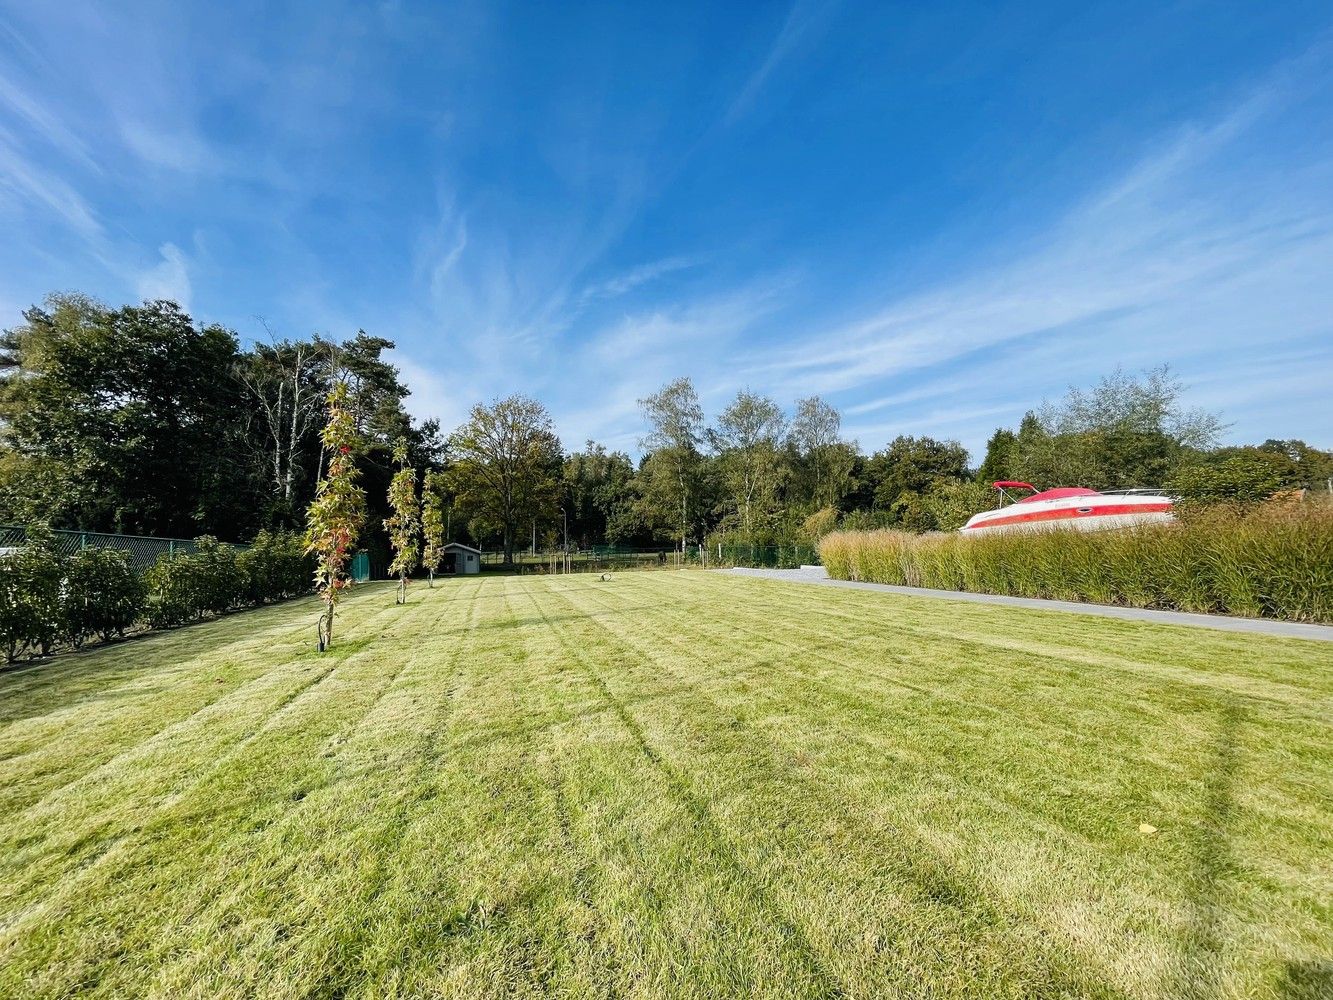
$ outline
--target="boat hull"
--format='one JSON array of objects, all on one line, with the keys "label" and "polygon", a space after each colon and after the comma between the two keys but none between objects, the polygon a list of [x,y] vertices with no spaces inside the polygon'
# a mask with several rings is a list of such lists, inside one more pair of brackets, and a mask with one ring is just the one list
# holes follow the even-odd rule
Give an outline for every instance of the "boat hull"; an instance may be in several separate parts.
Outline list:
[{"label": "boat hull", "polygon": [[960,530],[963,534],[973,536],[1005,532],[1023,532],[1057,530],[1095,531],[1151,524],[1169,523],[1174,520],[1172,499],[1164,496],[1133,496],[1093,495],[1047,501],[1023,502],[976,515]]}]

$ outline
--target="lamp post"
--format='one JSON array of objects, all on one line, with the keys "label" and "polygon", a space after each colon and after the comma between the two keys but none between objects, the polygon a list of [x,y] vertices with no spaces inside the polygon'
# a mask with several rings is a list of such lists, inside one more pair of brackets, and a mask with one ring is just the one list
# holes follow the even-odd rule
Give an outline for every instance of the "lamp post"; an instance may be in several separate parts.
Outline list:
[{"label": "lamp post", "polygon": [[564,538],[564,572],[568,575],[569,569],[568,529],[567,510],[562,506],[562,516],[564,524],[563,532]]}]

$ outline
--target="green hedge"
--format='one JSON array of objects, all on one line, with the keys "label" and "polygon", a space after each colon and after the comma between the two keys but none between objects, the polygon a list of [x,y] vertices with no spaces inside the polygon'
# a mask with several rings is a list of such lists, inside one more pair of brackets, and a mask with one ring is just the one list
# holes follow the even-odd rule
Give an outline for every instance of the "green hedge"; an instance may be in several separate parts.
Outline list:
[{"label": "green hedge", "polygon": [[152,628],[170,628],[233,610],[298,596],[310,591],[312,570],[298,535],[261,532],[250,547],[240,550],[207,536],[196,539],[195,551],[165,555],[141,577],[134,572],[126,551],[94,547],[61,557],[49,529],[36,524],[26,529],[26,542],[15,552],[0,557],[0,648],[10,663],[23,656],[46,655],[61,647],[79,649],[91,636],[109,641],[142,624]]},{"label": "green hedge", "polygon": [[295,535],[260,532],[250,548],[240,551],[207,535],[196,540],[195,551],[164,556],[145,574],[149,594],[148,623],[155,628],[173,627],[238,608],[258,605],[297,596],[310,591],[313,570],[299,538]]},{"label": "green hedge", "polygon": [[968,537],[957,534],[915,535],[898,531],[834,532],[821,541],[821,556],[833,578],[919,587],[1312,622],[1333,622],[1333,506],[1309,502],[1291,507],[1264,505],[1253,509],[1213,508],[1185,511],[1177,523],[1094,532],[1062,531],[1014,532]]}]

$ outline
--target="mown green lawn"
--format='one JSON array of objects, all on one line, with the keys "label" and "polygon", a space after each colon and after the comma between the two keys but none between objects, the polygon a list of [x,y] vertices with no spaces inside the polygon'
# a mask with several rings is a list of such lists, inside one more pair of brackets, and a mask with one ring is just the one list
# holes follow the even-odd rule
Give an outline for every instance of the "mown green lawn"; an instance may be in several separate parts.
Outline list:
[{"label": "mown green lawn", "polygon": [[1333,647],[1321,644],[675,571],[615,576],[449,580],[395,607],[390,584],[359,589],[344,605],[332,654],[313,653],[315,602],[293,602],[0,675],[0,995],[142,997],[1329,997],[1333,978]]}]

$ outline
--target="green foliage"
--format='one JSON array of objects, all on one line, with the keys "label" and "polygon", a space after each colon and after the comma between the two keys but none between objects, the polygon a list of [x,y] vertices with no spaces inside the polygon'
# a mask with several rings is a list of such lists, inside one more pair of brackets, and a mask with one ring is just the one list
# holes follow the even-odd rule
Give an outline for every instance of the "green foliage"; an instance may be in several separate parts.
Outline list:
[{"label": "green foliage", "polygon": [[81,550],[65,558],[63,567],[64,583],[61,599],[62,639],[74,648],[79,648],[87,638],[96,636],[107,642],[122,636],[143,618],[146,607],[146,588],[144,582],[133,570],[127,553],[121,550],[94,547]]},{"label": "green foliage", "polygon": [[294,596],[309,590],[307,562],[296,536],[260,533],[252,547],[238,554],[234,548],[205,535],[195,540],[194,550],[165,554],[141,577],[136,574],[126,551],[91,546],[61,558],[49,529],[39,524],[27,528],[27,541],[14,553],[0,557],[0,641],[9,660],[25,654],[47,655],[60,644],[77,650],[92,636],[109,642],[142,623],[154,628],[171,628],[247,605]]},{"label": "green foliage", "polygon": [[257,605],[288,599],[309,592],[312,569],[310,557],[305,553],[303,540],[296,533],[260,531],[248,548],[236,554],[236,568],[240,575],[244,604]]},{"label": "green foliage", "polygon": [[757,527],[770,527],[778,513],[780,489],[786,476],[785,457],[782,449],[785,432],[785,421],[780,407],[772,399],[742,390],[720,415],[716,427],[709,430],[708,439],[718,455],[722,483],[728,498],[727,506],[741,531],[752,537]]},{"label": "green foliage", "polygon": [[996,507],[996,495],[992,486],[984,481],[950,480],[937,480],[924,494],[922,501],[933,522],[933,530],[954,531],[960,528],[975,514]]},{"label": "green foliage", "polygon": [[41,523],[28,526],[26,542],[16,552],[0,556],[0,643],[9,662],[28,652],[46,655],[62,633],[61,583],[62,564],[50,529]]},{"label": "green foliage", "polygon": [[196,539],[196,551],[162,555],[144,577],[149,594],[148,621],[152,628],[173,628],[202,618],[207,614],[221,614],[243,603],[247,584],[245,577],[238,565],[234,548],[208,536]]},{"label": "green foliage", "polygon": [[842,517],[839,526],[841,530],[850,532],[855,531],[869,531],[883,529],[890,527],[892,523],[892,517],[888,512],[863,509],[847,511]]},{"label": "green foliage", "polygon": [[1018,437],[1014,432],[1005,428],[998,428],[988,441],[985,456],[976,477],[979,482],[989,485],[996,481],[1016,478]]},{"label": "green foliage", "polygon": [[395,448],[394,457],[399,466],[389,486],[388,499],[392,513],[384,522],[394,554],[388,573],[398,576],[405,586],[408,577],[420,563],[421,545],[421,508],[416,489],[416,472],[408,463],[406,442],[400,440]]},{"label": "green foliage", "polygon": [[422,556],[422,565],[433,574],[440,566],[444,553],[445,537],[445,521],[443,509],[444,502],[443,491],[445,487],[442,475],[435,472],[427,472],[423,483],[422,498],[422,530],[424,546]]},{"label": "green foliage", "polygon": [[922,533],[936,530],[939,526],[933,511],[927,503],[924,494],[912,491],[901,493],[889,508],[889,513],[895,525],[909,532]]},{"label": "green foliage", "polygon": [[793,452],[793,477],[797,486],[795,501],[817,509],[836,506],[843,497],[851,475],[855,456],[855,448],[840,440],[841,417],[837,409],[817,396],[798,400],[790,430],[789,443]]},{"label": "green foliage", "polygon": [[1259,454],[1235,455],[1214,464],[1200,464],[1187,466],[1178,470],[1167,482],[1168,491],[1190,503],[1214,504],[1219,503],[1256,503],[1265,499],[1284,485],[1283,457]]},{"label": "green foliage", "polygon": [[327,391],[339,376],[349,384],[348,408],[364,443],[355,454],[372,499],[368,546],[383,546],[389,441],[405,438],[414,468],[434,467],[442,457],[438,421],[412,422],[402,404],[407,391],[396,368],[384,356],[394,343],[362,332],[340,344],[316,336],[295,341],[275,340],[241,349],[231,331],[195,322],[175,304],[163,301],[113,308],[76,294],[60,294],[25,312],[21,323],[0,333],[0,523],[19,524],[42,519],[64,528],[182,537],[206,533],[231,540],[249,537],[262,528],[290,530],[301,527],[326,459],[319,433]]},{"label": "green foliage", "polygon": [[325,602],[330,621],[341,591],[352,585],[347,569],[357,539],[365,518],[365,495],[357,484],[359,473],[355,463],[354,453],[359,443],[355,420],[349,406],[349,390],[345,382],[335,383],[327,398],[328,418],[321,436],[328,459],[327,469],[317,488],[315,498],[307,511],[306,551],[317,558],[314,574],[315,588]]},{"label": "green foliage", "polygon": [[197,327],[175,303],[160,301],[112,310],[81,296],[62,296],[24,314],[25,324],[14,333],[19,363],[0,383],[4,419],[0,424],[4,445],[20,458],[0,492],[17,514],[46,503],[46,518],[111,530],[164,535],[193,534],[198,525],[236,530],[236,484],[246,473],[235,466],[233,433],[247,417],[235,387],[226,376],[239,358],[236,336],[218,326]]},{"label": "green foliage", "polygon": [[202,613],[202,601],[196,579],[186,555],[182,553],[178,556],[162,555],[144,577],[149,596],[147,622],[151,628],[174,628],[197,619]]},{"label": "green foliage", "polygon": [[584,450],[565,457],[562,474],[563,486],[562,509],[568,512],[570,539],[583,547],[602,541],[628,541],[634,537],[637,526],[633,525],[632,509],[636,496],[633,486],[635,468],[628,455],[619,451],[609,451],[601,445],[588,440]]},{"label": "green foliage", "polygon": [[825,535],[836,529],[838,525],[838,511],[831,507],[825,507],[810,515],[802,522],[801,535],[807,541],[816,542]]},{"label": "green foliage", "polygon": [[563,455],[549,412],[539,402],[516,394],[488,405],[478,404],[473,407],[468,420],[450,437],[450,452],[454,460],[444,474],[458,506],[469,514],[477,535],[489,528],[502,534],[506,562],[512,563],[518,532],[535,521],[550,525],[557,520]]},{"label": "green foliage", "polygon": [[192,565],[197,577],[198,591],[201,603],[201,612],[223,614],[242,603],[246,587],[246,579],[237,563],[236,551],[233,546],[220,542],[212,536],[202,536],[195,540],[195,551],[184,557]]},{"label": "green foliage", "polygon": [[[1255,450],[1268,455],[1279,455],[1286,459],[1288,471],[1284,476],[1283,486],[1303,487],[1317,491],[1328,491],[1333,477],[1333,450],[1319,449],[1308,445],[1302,440],[1282,440],[1268,439]],[[1223,456],[1234,449],[1218,449]]]},{"label": "green foliage", "polygon": [[[882,451],[875,454],[866,463],[865,475],[874,482],[874,504],[877,509],[893,511],[896,502],[905,494],[924,494],[938,479],[962,479],[967,477],[967,452],[958,441],[941,441],[928,437],[898,436]],[[903,509],[908,516],[916,517],[921,508],[918,500],[908,500]]]},{"label": "green foliage", "polygon": [[1245,512],[1230,507],[1203,509],[1188,514],[1178,523],[1096,532],[1061,531],[1000,533],[973,538],[952,534],[921,537],[899,531],[839,532],[826,536],[820,544],[821,558],[833,578],[966,591],[1305,621],[1333,622],[1333,506],[1308,503],[1290,509],[1268,504]]},{"label": "green foliage", "polygon": [[650,430],[639,442],[650,453],[640,467],[637,513],[640,521],[646,526],[673,525],[682,550],[697,529],[702,506],[699,501],[703,490],[703,458],[699,449],[704,437],[703,411],[695,388],[689,378],[678,378],[667,384],[658,392],[640,400],[638,404]]},{"label": "green foliage", "polygon": [[1179,404],[1183,386],[1165,366],[1133,375],[1118,370],[1087,389],[1071,388],[1063,399],[1026,414],[1016,435],[1000,428],[991,439],[979,478],[988,481],[1004,478],[1026,480],[1042,488],[1077,485],[1097,489],[1155,486],[1164,483],[1189,455],[1211,447],[1224,427],[1216,415],[1200,410],[1187,410]]}]

